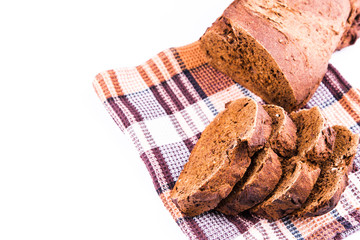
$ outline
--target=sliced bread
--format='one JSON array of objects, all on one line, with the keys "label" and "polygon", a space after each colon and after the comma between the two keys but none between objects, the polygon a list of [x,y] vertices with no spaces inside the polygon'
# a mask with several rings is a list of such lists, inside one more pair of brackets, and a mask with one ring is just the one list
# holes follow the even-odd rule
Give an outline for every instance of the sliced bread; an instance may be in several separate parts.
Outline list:
[{"label": "sliced bread", "polygon": [[357,134],[353,134],[350,130],[343,126],[335,126],[333,127],[336,132],[336,138],[334,147],[334,151],[330,159],[324,163],[319,177],[309,197],[300,209],[299,209],[292,214],[299,216],[316,216],[324,214],[335,208],[340,199],[341,195],[348,184],[348,172],[352,170],[353,161],[359,141],[359,137]]},{"label": "sliced bread", "polygon": [[268,139],[271,132],[271,119],[261,105],[250,98],[241,98],[229,104],[226,109],[222,112],[206,127],[191,153],[189,160],[185,165],[171,193],[171,198],[178,208],[184,213],[189,216],[194,216],[215,208],[222,199],[228,196],[234,186],[243,176],[251,161],[249,155],[262,148]]},{"label": "sliced bread", "polygon": [[250,210],[252,213],[271,220],[277,220],[287,215],[300,208],[309,195],[320,173],[320,168],[308,162],[305,162],[306,159],[295,155],[292,159],[293,164],[286,166],[283,171],[283,175],[275,189],[264,201]]},{"label": "sliced bread", "polygon": [[244,177],[236,184],[229,196],[222,200],[216,209],[221,212],[228,215],[235,215],[248,209],[263,201],[273,190],[278,182],[282,174],[281,164],[278,157],[271,148],[266,148],[257,153],[252,159],[252,163],[246,172]]},{"label": "sliced bread", "polygon": [[296,154],[297,146],[296,147],[297,139],[297,129],[294,123],[283,108],[278,106],[272,105],[263,105],[264,108],[272,119],[272,133],[269,140],[270,145],[273,150],[279,155],[283,157],[291,157]]},{"label": "sliced bread", "polygon": [[297,141],[298,149],[298,155],[305,156],[309,160],[315,162],[320,162],[325,160],[329,158],[332,152],[335,139],[335,133],[333,129],[327,125],[325,117],[322,114],[319,107],[316,106],[310,109],[306,109],[291,113],[290,116],[294,122],[297,126],[297,133],[298,137]]}]

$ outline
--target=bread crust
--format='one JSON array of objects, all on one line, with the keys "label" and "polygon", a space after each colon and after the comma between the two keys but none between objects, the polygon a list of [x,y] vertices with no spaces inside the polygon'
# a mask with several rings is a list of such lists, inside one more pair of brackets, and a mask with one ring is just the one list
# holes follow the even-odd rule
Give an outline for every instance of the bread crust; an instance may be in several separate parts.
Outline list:
[{"label": "bread crust", "polygon": [[266,218],[270,220],[276,220],[281,218],[291,213],[297,209],[299,209],[306,200],[310,193],[320,173],[320,168],[313,166],[309,165],[308,163],[304,162],[300,160],[293,160],[296,162],[294,166],[293,170],[288,177],[281,179],[277,187],[267,199],[261,203],[250,210],[253,213],[262,217]]},{"label": "bread crust", "polygon": [[318,216],[326,213],[334,209],[339,201],[342,194],[348,184],[348,174],[351,172],[359,140],[359,136],[357,134],[353,134],[350,130],[343,126],[334,126],[333,128],[336,133],[336,137],[334,146],[334,150],[331,157],[322,166],[322,170],[318,180],[315,185],[309,197],[302,207],[293,213],[293,215],[307,217]]},{"label": "bread crust", "polygon": [[235,0],[203,35],[200,40],[202,48],[212,66],[231,77],[235,81],[239,83],[261,97],[267,102],[282,106],[289,112],[299,109],[305,105],[314,93],[326,72],[330,57],[335,50],[348,45],[349,36],[354,36],[352,29],[357,29],[357,27],[345,27],[349,25],[358,27],[356,14],[350,14],[352,9],[356,9],[356,4],[341,0],[313,1],[296,0],[292,1],[279,0]]},{"label": "bread crust", "polygon": [[[226,109],[222,112],[206,127],[191,153],[189,160],[185,165],[171,193],[171,197],[176,206],[185,214],[189,216],[194,216],[215,208],[222,199],[228,196],[234,186],[243,176],[251,161],[249,154],[262,147],[268,139],[271,131],[271,119],[263,109],[262,106],[250,98],[241,98],[229,104]],[[261,126],[266,123],[269,126]]]},{"label": "bread crust", "polygon": [[298,155],[305,156],[309,160],[313,162],[320,162],[325,161],[332,155],[336,132],[332,128],[328,126],[325,118],[322,114],[320,108],[317,106],[310,109],[304,109],[290,114],[291,118],[297,126],[298,132],[297,131],[298,139]]},{"label": "bread crust", "polygon": [[278,106],[274,105],[265,105],[264,108],[272,119],[273,126],[273,130],[269,140],[270,145],[273,150],[279,155],[287,158],[291,157],[295,155],[297,151],[297,129],[295,124],[290,118],[284,109]]},{"label": "bread crust", "polygon": [[270,147],[262,150],[256,155],[252,161],[252,166],[247,170],[249,171],[252,167],[250,174],[246,176],[239,182],[235,186],[229,196],[221,201],[216,210],[228,215],[236,215],[250,208],[263,201],[266,197],[266,196],[272,192],[279,180],[282,174],[281,164],[278,157]]}]

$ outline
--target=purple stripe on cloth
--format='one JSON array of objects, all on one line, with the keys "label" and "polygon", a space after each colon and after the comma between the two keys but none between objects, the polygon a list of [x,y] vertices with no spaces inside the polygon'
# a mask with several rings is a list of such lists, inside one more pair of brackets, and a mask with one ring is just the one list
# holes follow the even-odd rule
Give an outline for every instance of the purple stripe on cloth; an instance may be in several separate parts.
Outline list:
[{"label": "purple stripe on cloth", "polygon": [[184,142],[190,152],[191,152],[195,145],[195,144],[200,137],[201,135],[201,133],[198,133],[197,135],[188,139],[184,140]]},{"label": "purple stripe on cloth", "polygon": [[336,83],[337,81],[340,84],[341,88],[345,93],[351,89],[352,87],[343,77],[335,67],[331,64],[328,65],[328,70],[329,70],[334,74],[337,79]]},{"label": "purple stripe on cloth", "polygon": [[156,99],[163,108],[165,111],[167,115],[169,115],[173,113],[173,112],[171,108],[167,103],[159,91],[158,87],[156,86],[151,87],[150,89],[155,97]]},{"label": "purple stripe on cloth", "polygon": [[248,224],[245,224],[247,223],[241,220],[238,219],[240,218],[233,216],[227,216],[223,215],[227,218],[227,220],[230,222],[238,229],[241,234],[245,233],[248,229]]},{"label": "purple stripe on cloth", "polygon": [[170,50],[175,58],[177,62],[181,69],[182,70],[187,70],[187,69],[184,62],[183,61],[180,56],[177,50],[175,49],[177,48],[170,48]]},{"label": "purple stripe on cloth", "polygon": [[[340,100],[344,94],[346,94],[351,88],[351,87],[340,74],[332,65],[329,65],[328,70],[328,72],[326,73],[322,82],[328,89],[336,100]],[[334,81],[334,77],[342,81]]]},{"label": "purple stripe on cloth", "polygon": [[116,114],[120,119],[122,124],[123,124],[125,128],[128,128],[130,126],[130,122],[126,115],[123,111],[116,103],[113,98],[111,98],[107,100],[108,103]]},{"label": "purple stripe on cloth", "polygon": [[176,95],[172,90],[167,82],[163,82],[161,85],[169,96],[173,104],[176,106],[178,112],[179,111],[180,111],[184,109],[184,107],[182,103],[180,101]]},{"label": "purple stripe on cloth", "polygon": [[329,90],[336,100],[340,100],[344,94],[343,92],[336,88],[336,86],[334,86],[331,79],[329,79],[328,75],[325,75],[324,80],[322,81],[327,88]]},{"label": "purple stripe on cloth", "polygon": [[156,173],[151,163],[149,158],[146,153],[144,153],[140,155],[140,157],[144,163],[150,175],[154,185],[155,189],[160,189],[160,185],[156,175]]},{"label": "purple stripe on cloth", "polygon": [[193,233],[195,234],[196,238],[197,239],[201,240],[205,240],[208,239],[202,228],[198,225],[194,219],[189,217],[184,217],[183,219],[185,220],[190,227]]},{"label": "purple stripe on cloth", "polygon": [[130,112],[134,117],[136,122],[144,121],[143,120],[143,118],[136,108],[135,108],[127,98],[126,96],[123,96],[119,97],[119,99],[122,103]]},{"label": "purple stripe on cloth", "polygon": [[169,189],[170,189],[170,185],[175,181],[172,176],[166,161],[163,156],[159,148],[158,147],[151,150],[151,151],[158,163],[160,167],[161,171],[162,174],[166,182],[164,183],[165,182],[160,183],[161,191],[161,193]]},{"label": "purple stripe on cloth", "polygon": [[207,95],[206,94],[195,79],[192,75],[190,71],[188,70],[184,70],[183,72],[184,74],[192,85],[196,91],[199,95],[201,99],[203,99],[207,98]]},{"label": "purple stripe on cloth", "polygon": [[176,74],[178,75],[173,76],[173,78],[172,78],[177,87],[178,87],[188,101],[190,105],[196,103],[196,99],[195,99],[182,81],[180,74]]}]

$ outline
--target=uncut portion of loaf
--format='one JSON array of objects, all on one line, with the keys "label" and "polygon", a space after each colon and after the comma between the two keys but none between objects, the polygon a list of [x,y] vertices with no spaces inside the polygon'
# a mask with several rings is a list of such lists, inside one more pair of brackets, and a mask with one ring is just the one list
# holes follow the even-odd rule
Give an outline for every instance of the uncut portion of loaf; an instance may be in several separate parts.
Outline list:
[{"label": "uncut portion of loaf", "polygon": [[336,133],[336,137],[333,154],[324,164],[320,175],[309,197],[302,207],[295,212],[293,215],[310,217],[311,216],[316,216],[324,214],[335,208],[340,199],[341,195],[344,191],[348,183],[348,172],[351,171],[357,147],[359,143],[359,137],[357,134],[353,134],[350,130],[343,126],[333,126]]},{"label": "uncut portion of loaf", "polygon": [[296,0],[291,1],[285,0],[235,0],[213,24],[200,39],[201,47],[211,66],[224,73],[268,102],[284,107],[289,112],[301,108],[311,97],[320,83],[326,71],[330,57],[335,50],[354,42],[354,40],[348,41],[348,35],[354,36],[348,26],[356,25],[356,17],[349,19],[355,5],[348,0],[332,0],[312,1]]},{"label": "uncut portion of loaf", "polygon": [[206,127],[191,153],[189,160],[185,165],[171,193],[171,197],[173,201],[182,212],[189,216],[194,216],[215,208],[222,199],[228,196],[234,186],[243,176],[250,163],[249,153],[256,151],[264,146],[268,139],[271,132],[271,119],[262,107],[250,98],[242,98],[228,104],[226,109],[222,112]]},{"label": "uncut portion of loaf", "polygon": [[297,112],[290,113],[290,116],[297,126],[298,132],[298,144],[298,154],[306,157],[310,160],[315,162],[319,162],[324,161],[329,158],[332,152],[335,139],[335,133],[333,129],[327,125],[326,120],[322,114],[319,107],[316,106],[310,109],[304,109]]},{"label": "uncut portion of loaf", "polygon": [[275,189],[264,201],[250,210],[252,213],[271,220],[277,220],[291,213],[297,209],[299,209],[306,200],[310,193],[320,173],[320,168],[305,161],[302,157],[295,156],[290,160],[294,163],[285,167],[283,171],[283,175]]},{"label": "uncut portion of loaf", "polygon": [[278,154],[283,157],[293,157],[296,153],[297,147],[296,142],[297,144],[297,130],[296,126],[290,118],[283,108],[273,105],[264,105],[264,108],[272,119],[272,133],[269,140],[270,145],[273,150]]},{"label": "uncut portion of loaf", "polygon": [[270,147],[262,150],[253,157],[251,165],[247,170],[245,175],[235,186],[229,196],[222,200],[216,209],[216,210],[228,215],[235,215],[248,209],[263,201],[273,190],[278,182],[282,174],[282,170],[280,160]]}]

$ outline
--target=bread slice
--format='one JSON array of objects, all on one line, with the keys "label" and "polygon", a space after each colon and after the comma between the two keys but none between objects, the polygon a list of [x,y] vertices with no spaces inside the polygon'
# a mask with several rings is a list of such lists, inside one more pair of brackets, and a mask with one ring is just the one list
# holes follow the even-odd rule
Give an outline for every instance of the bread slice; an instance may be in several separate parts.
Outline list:
[{"label": "bread slice", "polygon": [[273,150],[279,155],[283,157],[293,157],[296,153],[297,147],[296,142],[297,144],[297,130],[296,126],[282,107],[277,106],[273,105],[264,105],[264,108],[272,119],[272,133],[269,140],[270,145]]},{"label": "bread slice", "polygon": [[335,139],[335,133],[333,129],[327,125],[326,120],[322,114],[319,107],[316,106],[310,109],[306,109],[291,113],[290,116],[294,122],[297,126],[298,131],[297,133],[298,137],[297,141],[298,149],[298,154],[302,156],[306,156],[307,159],[314,162],[319,162],[324,161],[329,158],[332,152]]},{"label": "bread slice", "polygon": [[297,156],[292,158],[293,164],[285,167],[282,178],[272,193],[268,196],[266,200],[261,203],[250,210],[252,213],[271,220],[277,220],[291,213],[297,209],[299,209],[306,200],[310,193],[320,173],[320,168],[305,161],[307,159]]},{"label": "bread slice", "polygon": [[273,190],[278,182],[282,174],[281,164],[278,157],[270,147],[262,150],[253,157],[252,162],[245,175],[235,186],[229,196],[222,200],[216,209],[221,212],[228,215],[235,215],[248,209],[263,201]]},{"label": "bread slice", "polygon": [[300,209],[293,213],[293,215],[310,217],[311,216],[316,216],[324,214],[335,208],[340,199],[341,195],[348,184],[348,172],[352,170],[353,161],[359,141],[359,136],[353,133],[344,126],[335,126],[333,127],[336,132],[336,137],[334,151],[329,161],[325,162],[320,175],[309,197]]},{"label": "bread slice", "polygon": [[344,0],[313,1],[295,0],[291,1],[283,0],[235,0],[213,24],[200,39],[202,48],[208,59],[210,65],[229,76],[234,80],[258,95],[267,102],[284,107],[289,112],[301,108],[311,98],[326,72],[329,60],[332,54],[337,48],[346,29],[348,17],[351,11],[350,1]]},{"label": "bread slice", "polygon": [[191,153],[189,160],[185,165],[171,193],[171,197],[176,206],[185,214],[189,216],[194,216],[215,208],[222,199],[228,196],[234,186],[243,176],[251,161],[249,155],[262,148],[270,136],[271,130],[271,119],[261,105],[250,98],[241,98],[229,104],[226,109],[222,112],[206,127]]}]

